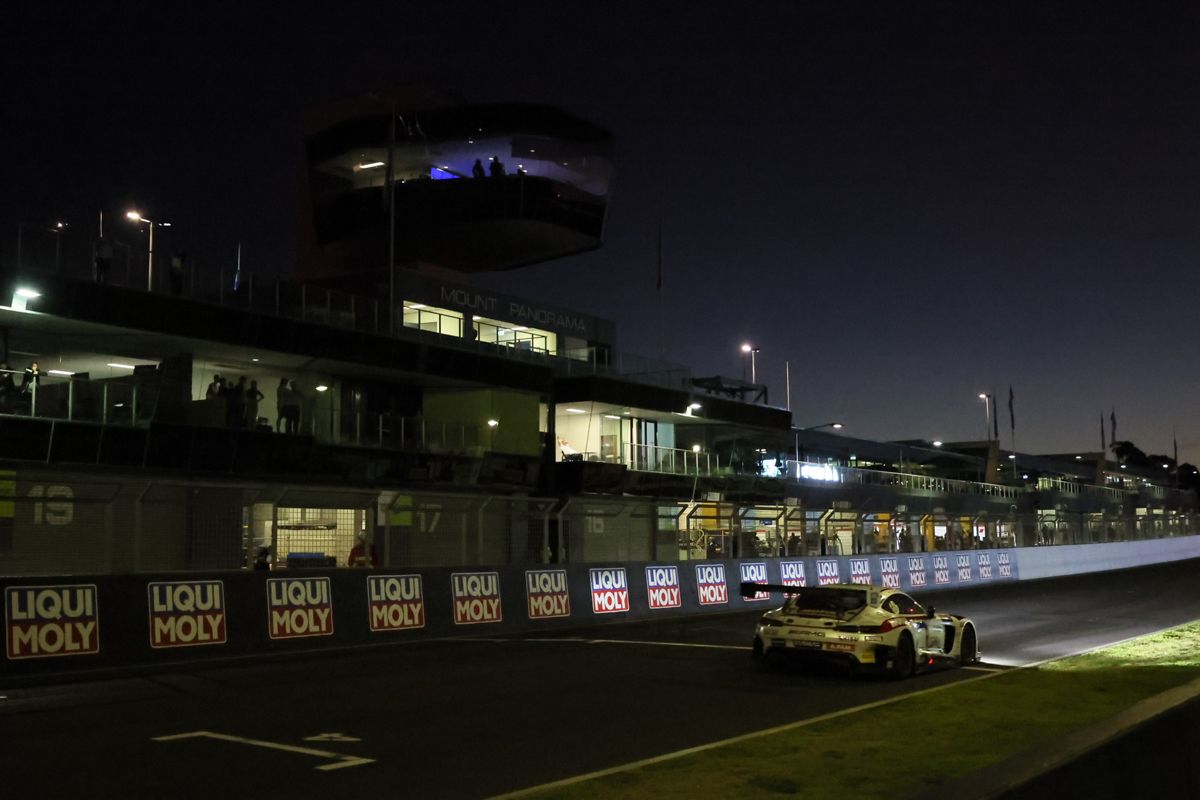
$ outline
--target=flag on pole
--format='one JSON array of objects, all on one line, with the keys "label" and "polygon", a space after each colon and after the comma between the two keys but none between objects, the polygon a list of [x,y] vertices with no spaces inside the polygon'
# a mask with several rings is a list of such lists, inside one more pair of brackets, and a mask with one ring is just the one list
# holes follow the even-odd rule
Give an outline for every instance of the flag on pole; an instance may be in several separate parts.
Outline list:
[{"label": "flag on pole", "polygon": [[996,400],[994,394],[991,397],[992,416],[993,430],[993,437],[999,442],[998,414],[998,408],[996,404]]},{"label": "flag on pole", "polygon": [[1101,453],[1102,459],[1106,459],[1107,444],[1105,440],[1105,427],[1103,414],[1101,412],[1100,418],[1100,422],[1101,444],[1102,442]]},{"label": "flag on pole", "polygon": [[1111,426],[1110,431],[1110,439],[1113,444],[1115,444],[1117,440],[1117,436],[1116,432],[1117,428],[1117,421],[1115,415],[1115,408],[1111,410],[1110,417]]},{"label": "flag on pole", "polygon": [[1010,429],[1015,432],[1015,424],[1014,401],[1014,393],[1011,385],[1010,384],[1008,400],[1008,408],[1010,415]]}]

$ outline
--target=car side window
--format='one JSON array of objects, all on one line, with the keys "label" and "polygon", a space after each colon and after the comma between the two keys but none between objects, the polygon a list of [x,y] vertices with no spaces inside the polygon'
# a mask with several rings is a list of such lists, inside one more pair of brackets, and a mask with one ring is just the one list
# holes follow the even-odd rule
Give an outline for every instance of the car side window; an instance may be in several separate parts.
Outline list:
[{"label": "car side window", "polygon": [[924,609],[916,601],[904,594],[897,593],[891,596],[885,606],[888,610],[898,614],[907,615],[916,615],[924,613]]}]

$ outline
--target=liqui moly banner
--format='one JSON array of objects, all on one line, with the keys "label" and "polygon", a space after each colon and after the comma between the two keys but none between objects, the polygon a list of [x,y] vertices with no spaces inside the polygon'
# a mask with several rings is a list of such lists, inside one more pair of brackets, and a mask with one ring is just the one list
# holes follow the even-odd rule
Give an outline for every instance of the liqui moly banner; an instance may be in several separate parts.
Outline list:
[{"label": "liqui moly banner", "polygon": [[1007,552],[998,552],[996,555],[998,573],[998,577],[1003,578],[1013,578],[1012,571],[1011,554]]},{"label": "liqui moly banner", "polygon": [[879,560],[881,578],[881,582],[884,587],[898,589],[900,588],[900,579],[899,558],[894,556],[881,556]]},{"label": "liqui moly banner", "polygon": [[[768,583],[766,563],[762,562],[740,563],[741,582]],[[753,596],[744,598],[748,601],[762,601],[770,599],[770,593],[756,591]]]},{"label": "liqui moly banner", "polygon": [[502,608],[498,572],[455,573],[451,575],[454,622],[457,625],[497,623],[502,621]]},{"label": "liqui moly banner", "polygon": [[623,568],[594,568],[589,570],[589,580],[593,613],[597,614],[629,612],[629,596],[626,572]]},{"label": "liqui moly banner", "polygon": [[366,577],[367,586],[369,631],[374,632],[420,629],[425,626],[426,615],[422,576],[414,574],[404,575],[371,575]]},{"label": "liqui moly banner", "polygon": [[152,582],[148,584],[149,636],[151,647],[156,649],[225,644],[227,622],[224,585],[222,581],[178,581],[174,582]]},{"label": "liqui moly banner", "polygon": [[993,578],[991,559],[990,553],[979,553],[977,556],[977,562],[978,572],[980,580],[989,580]]},{"label": "liqui moly banner", "polygon": [[571,612],[566,570],[560,569],[554,570],[527,570],[525,576],[528,615],[529,619],[541,619],[569,617]]},{"label": "liqui moly banner", "polygon": [[933,564],[934,580],[935,584],[948,584],[950,581],[950,575],[949,556],[943,555],[934,555],[932,558]]},{"label": "liqui moly banner", "polygon": [[270,579],[266,581],[268,602],[269,634],[270,639],[286,639],[325,636],[331,636],[334,631],[331,583],[329,578],[303,578],[299,579]]},{"label": "liqui moly banner", "polygon": [[698,600],[700,605],[728,604],[728,588],[726,580],[725,568],[723,564],[702,564],[695,567],[696,575]]},{"label": "liqui moly banner", "polygon": [[851,583],[860,584],[871,584],[871,575],[870,560],[867,558],[850,558],[850,579]]},{"label": "liqui moly banner", "polygon": [[959,554],[955,556],[957,576],[958,582],[963,583],[972,581],[972,575],[971,558],[970,554]]},{"label": "liqui moly banner", "polygon": [[677,608],[681,608],[681,590],[678,566],[672,565],[666,566],[649,566],[645,568],[648,606],[651,610]]},{"label": "liqui moly banner", "polygon": [[805,566],[804,562],[799,560],[785,560],[779,562],[782,585],[803,587],[807,585],[806,583]]},{"label": "liqui moly banner", "polygon": [[816,563],[818,580],[818,585],[823,585],[840,583],[839,566],[837,559],[818,559]]},{"label": "liqui moly banner", "polygon": [[905,559],[907,566],[909,582],[909,586],[913,588],[921,588],[927,586],[928,581],[927,576],[927,564],[925,556],[907,556]]},{"label": "liqui moly banner", "polygon": [[67,656],[93,655],[99,652],[99,617],[96,585],[82,585],[9,586],[5,591],[6,656],[11,660]]}]

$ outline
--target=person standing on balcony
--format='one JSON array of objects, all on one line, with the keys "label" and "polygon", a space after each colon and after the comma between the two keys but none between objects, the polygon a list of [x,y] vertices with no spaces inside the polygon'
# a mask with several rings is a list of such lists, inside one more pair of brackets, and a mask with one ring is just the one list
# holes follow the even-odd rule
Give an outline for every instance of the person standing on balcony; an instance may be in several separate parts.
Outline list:
[{"label": "person standing on balcony", "polygon": [[472,170],[473,178],[479,179],[484,178],[486,173],[480,159],[477,158],[474,163]]},{"label": "person standing on balcony", "polygon": [[252,379],[245,393],[245,417],[246,427],[253,429],[257,428],[258,420],[259,403],[264,399],[264,395],[258,388],[256,380]]},{"label": "person standing on balcony", "polygon": [[291,401],[292,394],[288,379],[282,377],[276,391],[276,401],[277,409],[276,432],[291,432],[288,429],[288,411]]},{"label": "person standing on balcony", "polygon": [[289,403],[285,410],[286,416],[287,432],[291,434],[298,434],[300,429],[301,417],[301,410],[304,400],[304,396],[294,379],[289,382]]},{"label": "person standing on balcony", "polygon": [[15,405],[18,392],[7,361],[0,364],[0,413],[10,413]]}]

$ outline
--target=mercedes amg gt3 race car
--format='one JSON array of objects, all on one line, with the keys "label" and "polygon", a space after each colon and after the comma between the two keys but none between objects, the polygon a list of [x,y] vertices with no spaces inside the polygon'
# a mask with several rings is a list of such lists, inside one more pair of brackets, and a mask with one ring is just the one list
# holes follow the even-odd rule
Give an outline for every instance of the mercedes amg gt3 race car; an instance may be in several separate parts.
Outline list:
[{"label": "mercedes amg gt3 race car", "polygon": [[937,666],[960,666],[974,663],[979,657],[976,628],[971,619],[926,609],[902,591],[874,585],[856,584],[835,584],[816,587],[803,587],[743,582],[740,593],[747,598],[763,592],[779,592],[787,595],[783,606],[765,612],[756,627],[753,645],[754,658],[766,663],[779,656],[840,661],[854,668],[869,667],[883,669],[899,679]]}]

